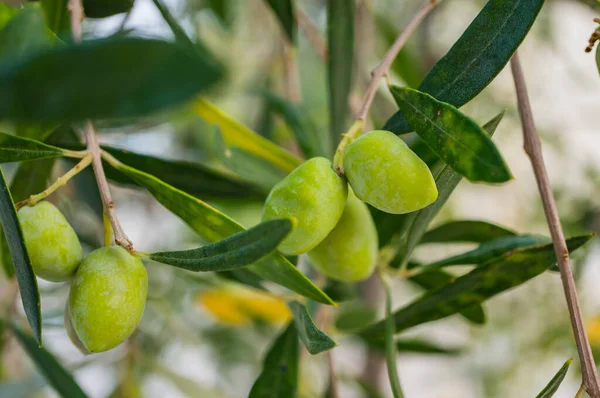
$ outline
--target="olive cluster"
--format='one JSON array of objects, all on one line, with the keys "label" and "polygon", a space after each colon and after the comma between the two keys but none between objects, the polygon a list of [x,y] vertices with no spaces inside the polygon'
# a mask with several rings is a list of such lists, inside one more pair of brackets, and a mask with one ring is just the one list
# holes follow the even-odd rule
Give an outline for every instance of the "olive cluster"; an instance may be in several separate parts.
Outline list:
[{"label": "olive cluster", "polygon": [[82,247],[75,232],[61,212],[51,202],[41,202],[32,207],[26,206],[19,210],[18,215],[27,249],[34,272],[39,277],[53,282],[70,281],[71,287],[65,315],[65,325],[70,338],[82,351],[92,353],[107,351],[115,347],[127,339],[135,330],[141,319],[146,301],[148,280],[146,270],[140,259],[119,246],[106,247],[95,250],[84,258]]},{"label": "olive cluster", "polygon": [[318,157],[309,159],[273,187],[266,200],[263,211],[263,219],[290,218],[295,221],[295,227],[278,248],[283,254],[292,255],[307,253],[314,267],[330,278],[346,282],[356,282],[371,276],[377,262],[378,250],[378,238],[376,228],[366,203],[387,213],[402,214],[422,209],[435,201],[438,194],[434,179],[428,167],[399,137],[388,131],[373,131],[356,138],[343,151],[343,177],[336,174],[329,159]]}]

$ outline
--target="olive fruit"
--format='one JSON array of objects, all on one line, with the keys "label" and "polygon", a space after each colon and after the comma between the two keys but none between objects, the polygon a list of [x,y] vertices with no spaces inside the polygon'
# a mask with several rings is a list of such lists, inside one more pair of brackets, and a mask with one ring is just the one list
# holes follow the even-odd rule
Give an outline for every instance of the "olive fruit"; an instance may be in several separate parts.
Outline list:
[{"label": "olive fruit", "polygon": [[307,254],[316,269],[332,279],[348,283],[363,280],[371,275],[376,264],[378,253],[378,237],[375,225],[367,206],[354,195],[350,189],[344,211],[337,225],[321,243]]},{"label": "olive fruit", "polygon": [[75,272],[83,257],[83,250],[75,232],[63,215],[51,202],[42,201],[34,206],[24,206],[18,211],[18,216],[26,246],[34,272],[37,276],[46,280],[58,282],[68,280]]},{"label": "olive fruit", "polygon": [[335,226],[341,216],[347,196],[347,183],[332,170],[331,163],[327,158],[316,157],[308,160],[293,171],[285,178],[274,186],[266,199],[263,211],[263,220],[268,220],[280,218],[290,218],[295,220],[294,228],[287,238],[282,241],[278,248],[281,252],[287,255],[296,255],[308,252],[322,241]]},{"label": "olive fruit", "polygon": [[140,259],[132,255],[120,246],[111,246],[96,250],[88,255],[81,264],[72,282],[68,305],[69,314],[72,326],[77,336],[87,351],[94,353],[106,351],[115,347],[124,341],[133,333],[140,321],[143,313],[147,294],[148,280],[147,273]]},{"label": "olive fruit", "polygon": [[357,197],[367,203],[384,212],[395,214],[402,214],[411,212],[424,208],[436,200],[438,194],[434,179],[427,165],[408,147],[404,141],[389,131],[378,130],[367,133],[350,143],[346,148],[343,155],[343,161],[344,173]]}]

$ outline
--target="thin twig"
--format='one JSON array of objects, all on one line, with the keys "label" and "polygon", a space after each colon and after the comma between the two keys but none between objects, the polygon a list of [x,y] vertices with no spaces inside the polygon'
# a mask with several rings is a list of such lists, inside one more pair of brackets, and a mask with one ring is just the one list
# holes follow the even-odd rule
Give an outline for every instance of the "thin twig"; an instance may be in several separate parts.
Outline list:
[{"label": "thin twig", "polygon": [[381,62],[372,72],[372,78],[364,98],[363,103],[358,115],[357,119],[364,120],[367,115],[374,98],[380,82],[383,77],[387,75],[390,67],[407,40],[413,33],[424,18],[438,5],[441,0],[427,0],[417,12],[413,18],[397,38],[386,54]]},{"label": "thin twig", "polygon": [[530,159],[537,183],[555,250],[563,286],[582,369],[583,382],[589,395],[593,398],[600,398],[600,382],[588,338],[586,332],[577,294],[576,287],[570,262],[568,249],[565,240],[552,190],[541,150],[541,143],[535,125],[524,78],[517,53],[511,59],[511,68],[516,89],[524,139],[524,149]]},{"label": "thin twig", "polygon": [[302,99],[298,66],[297,54],[295,49],[287,40],[283,40],[282,47],[283,45],[283,70],[284,84],[287,98],[294,103],[300,103]]},{"label": "thin twig", "polygon": [[[91,122],[87,121],[84,127],[84,132],[86,139],[88,152],[92,155],[92,164],[94,172],[100,192],[104,210],[108,216],[113,229],[116,244],[123,247],[131,252],[134,250],[131,242],[125,234],[115,214],[114,205],[102,163],[101,152],[93,126]],[[82,36],[81,23],[84,16],[83,8],[81,0],[69,0],[68,7],[71,14],[71,26],[73,38],[75,42],[81,42]]]}]

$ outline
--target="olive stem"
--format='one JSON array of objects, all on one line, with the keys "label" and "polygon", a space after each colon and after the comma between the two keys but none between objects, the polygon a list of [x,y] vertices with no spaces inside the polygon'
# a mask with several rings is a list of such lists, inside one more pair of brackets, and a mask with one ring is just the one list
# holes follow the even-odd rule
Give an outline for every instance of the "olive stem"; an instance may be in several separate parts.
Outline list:
[{"label": "olive stem", "polygon": [[50,195],[51,194],[58,189],[63,186],[73,177],[90,165],[92,161],[92,154],[87,154],[81,161],[63,175],[59,177],[56,181],[42,192],[38,194],[31,195],[28,199],[21,201],[15,204],[17,210],[26,205],[33,206]]},{"label": "olive stem", "polygon": [[[396,39],[380,63],[371,73],[371,80],[367,89],[361,106],[358,112],[356,121],[347,133],[345,133],[336,151],[333,162],[334,169],[338,174],[342,174],[342,157],[344,148],[362,134],[364,122],[377,92],[380,82],[383,77],[387,77],[390,67],[407,40],[414,32],[418,26],[423,20],[442,0],[426,0],[412,19]],[[356,128],[360,121],[360,129]]]},{"label": "olive stem", "polygon": [[529,100],[524,75],[516,51],[511,60],[511,69],[516,89],[519,112],[522,124],[524,143],[524,150],[530,159],[544,208],[545,214],[553,242],[571,322],[581,364],[583,382],[588,393],[593,398],[600,398],[600,382],[585,327],[569,257],[569,253],[565,240],[556,204],[543,158],[540,139],[537,133]]},{"label": "olive stem", "polygon": [[[85,122],[84,131],[86,139],[88,152],[92,155],[92,164],[103,204],[104,210],[108,217],[114,233],[115,243],[120,246],[131,252],[134,250],[131,242],[127,237],[122,228],[114,210],[114,204],[102,164],[101,152],[92,122],[88,120]],[[71,15],[71,27],[73,40],[78,43],[82,41],[82,30],[81,23],[84,17],[84,12],[81,0],[68,0],[68,8]]]}]

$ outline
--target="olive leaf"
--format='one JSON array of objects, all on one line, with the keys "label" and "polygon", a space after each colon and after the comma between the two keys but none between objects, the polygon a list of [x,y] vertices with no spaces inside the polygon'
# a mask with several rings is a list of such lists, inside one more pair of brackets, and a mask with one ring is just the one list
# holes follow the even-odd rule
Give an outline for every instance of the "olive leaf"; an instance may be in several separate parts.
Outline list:
[{"label": "olive leaf", "polygon": [[[219,241],[244,230],[241,225],[204,202],[184,192],[169,185],[153,176],[123,164],[113,164],[118,170],[134,180],[149,191],[155,198],[160,203],[183,220],[200,236],[209,242],[215,242]],[[332,300],[314,284],[283,256],[277,253],[273,253],[263,258],[247,268],[261,277],[272,281],[300,294],[325,304],[333,304]]]},{"label": "olive leaf", "polygon": [[188,36],[184,30],[170,12],[167,7],[163,4],[161,0],[152,0],[154,4],[160,13],[163,19],[167,22],[177,41],[181,44],[185,46],[194,47],[194,43],[192,41]]},{"label": "olive leaf", "polygon": [[47,27],[60,37],[63,35],[68,36],[70,35],[70,15],[67,8],[68,0],[41,0],[40,3],[44,11]]},{"label": "olive leaf", "polygon": [[[438,191],[438,198],[433,204],[417,212],[409,214],[398,227],[397,234],[403,236],[399,245],[398,255],[396,257],[395,262],[408,262],[414,249],[418,244],[425,233],[430,223],[446,202],[458,184],[462,179],[462,175],[453,170],[450,166],[444,165],[436,176],[435,180]],[[504,115],[504,111],[484,125],[484,129],[492,136]]]},{"label": "olive leaf", "polygon": [[535,398],[551,398],[556,392],[560,386],[566,375],[570,366],[572,359],[568,359],[564,364],[540,393]]},{"label": "olive leaf", "polygon": [[32,360],[46,379],[59,394],[64,397],[75,398],[86,398],[87,396],[76,382],[73,377],[57,360],[53,355],[43,348],[39,346],[37,342],[18,327],[9,323],[8,325],[19,342]]},{"label": "olive leaf", "polygon": [[0,3],[0,29],[4,28],[9,21],[17,15],[19,14],[20,10],[9,5],[4,3]]},{"label": "olive leaf", "polygon": [[507,181],[512,177],[500,153],[488,134],[470,118],[451,105],[437,100],[433,97],[425,93],[405,87],[390,86],[390,91],[409,123],[435,154],[456,171],[471,181],[480,181],[492,183],[498,183]]},{"label": "olive leaf", "polygon": [[200,99],[191,104],[193,112],[207,122],[218,126],[228,148],[239,148],[256,156],[266,161],[288,173],[301,164],[301,160],[291,153],[285,150],[274,143],[254,132],[231,118],[206,100]]},{"label": "olive leaf", "polygon": [[276,114],[279,114],[290,128],[296,139],[302,151],[306,158],[310,158],[320,156],[327,156],[330,151],[326,146],[328,143],[324,142],[324,138],[310,121],[307,116],[296,105],[277,95],[266,91],[262,96],[268,108]]},{"label": "olive leaf", "polygon": [[19,13],[11,19],[8,22],[0,32],[0,61],[4,62],[17,60],[29,54],[40,50],[49,44],[43,12],[36,4],[27,4],[27,6]]},{"label": "olive leaf", "polygon": [[[433,269],[424,273],[420,273],[409,278],[409,281],[428,291],[435,289],[453,282],[456,278],[456,276],[441,269]],[[476,304],[459,311],[460,315],[470,322],[477,325],[483,325],[486,321],[486,315],[484,309],[480,304]]]},{"label": "olive leaf", "polygon": [[267,353],[263,362],[263,370],[254,383],[250,392],[249,398],[291,398],[296,397],[298,388],[299,362],[299,352],[298,337],[294,323],[292,321],[283,331],[274,342]]},{"label": "olive leaf", "polygon": [[335,149],[342,135],[348,127],[349,107],[349,97],[352,84],[354,44],[354,22],[355,4],[354,0],[328,0],[327,5],[327,24],[328,56],[327,63],[330,118],[330,126],[331,148]]},{"label": "olive leaf", "polygon": [[0,163],[18,162],[39,159],[49,158],[63,156],[67,156],[63,149],[34,140],[4,133],[0,133]]},{"label": "olive leaf", "polygon": [[196,249],[181,251],[157,252],[148,254],[149,258],[155,261],[171,265],[191,271],[219,271],[230,270],[250,265],[275,250],[278,245],[289,233],[292,229],[292,221],[283,219],[264,222],[248,230],[237,233],[217,242]]},{"label": "olive leaf", "polygon": [[[490,0],[444,57],[438,61],[419,86],[418,90],[430,94],[439,100],[457,107],[464,105],[482,91],[506,65],[530,29],[545,0]],[[406,133],[412,130],[401,109],[386,122],[384,129],[399,134]]]},{"label": "olive leaf", "polygon": [[93,18],[103,18],[129,11],[133,6],[135,0],[82,0],[84,10],[86,17]]},{"label": "olive leaf", "polygon": [[[483,302],[496,295],[522,284],[547,270],[556,262],[553,244],[547,244],[514,250],[491,260],[479,267],[447,284],[430,291],[394,313],[396,333],[415,326],[447,317],[456,313],[461,310]],[[380,321],[359,333],[366,340],[382,340],[385,335],[385,321]],[[567,248],[572,252],[583,245],[592,238],[595,234],[588,234],[567,239]]]},{"label": "olive leaf", "polygon": [[315,355],[333,348],[338,345],[330,337],[316,326],[309,313],[307,306],[296,301],[290,301],[288,305],[292,313],[298,336],[305,346],[310,354]]},{"label": "olive leaf", "polygon": [[483,221],[475,220],[462,220],[458,221],[452,221],[439,226],[426,232],[421,239],[420,244],[429,243],[471,242],[479,243],[483,243],[487,241],[517,235],[514,231],[501,226]]},{"label": "olive leaf", "polygon": [[[394,341],[397,353],[405,353],[442,355],[453,356],[461,354],[463,350],[460,348],[453,348],[445,347],[437,343],[428,340],[417,338],[406,338],[400,339],[396,338]],[[383,352],[385,349],[384,341],[366,341],[369,347],[374,348]]]},{"label": "olive leaf", "polygon": [[199,49],[191,50],[177,44],[158,40],[122,37],[87,41],[81,44],[65,46],[57,46],[20,61],[5,62],[0,70],[0,90],[4,93],[0,102],[0,118],[28,122],[79,121],[87,119],[135,117],[179,105],[211,87],[222,78],[221,69],[208,53],[201,53]]},{"label": "olive leaf", "polygon": [[516,235],[514,236],[502,237],[497,239],[488,241],[483,243],[475,249],[431,263],[419,267],[418,269],[424,272],[438,268],[456,265],[481,264],[493,258],[515,249],[550,242],[549,238],[543,236],[529,235]]},{"label": "olive leaf", "polygon": [[290,43],[294,43],[297,29],[295,16],[294,9],[294,5],[292,0],[266,0],[268,4],[273,11],[277,17]]},{"label": "olive leaf", "polygon": [[40,297],[37,282],[24,241],[23,235],[11,195],[6,183],[2,170],[0,168],[0,221],[16,273],[17,280],[24,309],[29,323],[33,331],[37,342],[41,347],[42,341],[42,325],[41,320]]}]

